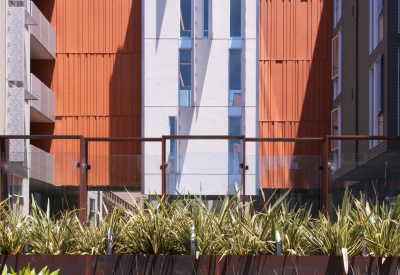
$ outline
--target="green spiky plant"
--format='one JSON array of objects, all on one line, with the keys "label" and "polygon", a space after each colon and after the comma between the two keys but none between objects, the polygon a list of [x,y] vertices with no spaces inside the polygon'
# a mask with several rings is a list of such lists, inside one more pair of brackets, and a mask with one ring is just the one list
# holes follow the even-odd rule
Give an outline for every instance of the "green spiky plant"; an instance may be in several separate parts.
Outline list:
[{"label": "green spiky plant", "polygon": [[29,263],[28,266],[25,267],[17,273],[10,267],[10,271],[8,273],[8,269],[6,265],[5,264],[2,272],[1,275],[43,275],[58,275],[59,271],[60,271],[59,269],[55,271],[51,272],[50,271],[47,267],[47,266],[45,267],[37,273],[36,273],[35,269],[33,269],[31,270]]},{"label": "green spiky plant", "polygon": [[347,188],[344,193],[342,206],[336,209],[333,221],[322,212],[316,219],[311,217],[311,206],[304,206],[293,209],[288,201],[289,189],[274,202],[264,199],[265,207],[259,212],[254,211],[254,206],[251,200],[244,205],[240,200],[240,189],[232,196],[225,196],[216,202],[217,207],[209,208],[201,198],[189,196],[180,196],[174,201],[156,195],[157,203],[145,200],[145,209],[136,204],[133,210],[115,208],[106,213],[97,224],[93,223],[81,224],[78,218],[78,210],[69,210],[52,215],[49,206],[44,210],[40,209],[35,202],[31,203],[31,215],[23,216],[17,207],[13,210],[9,208],[7,202],[1,202],[0,207],[0,251],[4,254],[18,254],[23,253],[25,241],[29,243],[29,254],[94,254],[99,255],[107,253],[107,232],[110,227],[113,232],[113,240],[112,253],[117,254],[189,254],[191,225],[195,226],[197,254],[210,255],[269,255],[276,254],[275,230],[281,233],[283,255],[343,255],[345,262],[347,256],[360,255],[364,242],[367,247],[367,253],[372,256],[390,257],[400,255],[400,196],[393,207],[359,200],[350,194]]}]

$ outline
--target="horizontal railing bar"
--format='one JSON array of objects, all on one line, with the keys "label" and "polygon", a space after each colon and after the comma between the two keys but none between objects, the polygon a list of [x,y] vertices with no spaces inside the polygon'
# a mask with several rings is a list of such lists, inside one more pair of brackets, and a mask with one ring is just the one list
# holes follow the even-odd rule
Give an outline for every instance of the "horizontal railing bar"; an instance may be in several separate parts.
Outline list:
[{"label": "horizontal railing bar", "polygon": [[400,140],[400,136],[372,136],[362,135],[364,136],[356,135],[345,135],[339,136],[327,135],[327,138],[330,140]]},{"label": "horizontal railing bar", "polygon": [[164,135],[163,138],[168,139],[182,139],[197,140],[201,140],[205,139],[209,140],[218,139],[242,139],[246,137],[242,135],[235,136],[227,135]]},{"label": "horizontal railing bar", "polygon": [[122,138],[116,137],[109,138],[103,137],[88,137],[90,138],[85,138],[86,141],[96,141],[100,142],[113,141],[142,141],[147,142],[145,141],[152,142],[161,142],[162,140],[162,138],[150,138],[132,137],[120,137]]},{"label": "horizontal railing bar", "polygon": [[252,142],[322,142],[326,139],[322,138],[246,138],[246,143],[247,141]]},{"label": "horizontal railing bar", "polygon": [[80,135],[0,135],[0,139],[80,139],[84,137]]}]

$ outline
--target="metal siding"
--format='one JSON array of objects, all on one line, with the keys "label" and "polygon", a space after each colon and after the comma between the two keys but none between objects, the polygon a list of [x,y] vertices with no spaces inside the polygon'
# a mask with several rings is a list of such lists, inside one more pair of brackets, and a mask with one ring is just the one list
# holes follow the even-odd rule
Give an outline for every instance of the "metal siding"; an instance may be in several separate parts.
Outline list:
[{"label": "metal siding", "polygon": [[[272,1],[260,0],[260,55],[259,68],[260,72],[259,93],[259,137],[322,137],[330,133],[330,111],[332,104],[332,91],[330,75],[331,71],[331,51],[330,47],[332,34],[332,1],[305,1],[301,0],[289,1]],[[292,170],[285,165],[276,167],[263,168],[261,160],[260,178],[262,188],[317,188],[316,183],[310,181],[305,170]],[[266,160],[270,156],[276,156],[274,160],[279,162],[280,156],[305,155],[317,156],[321,154],[321,143],[306,143],[302,144],[286,143],[262,143],[259,148],[259,155]]]},{"label": "metal siding", "polygon": [[[31,123],[31,134],[77,134],[89,137],[141,137],[141,1],[122,0],[113,2],[100,0],[79,1],[75,0],[41,0],[35,2],[57,31],[57,57],[56,61],[32,60],[32,72],[57,94],[57,115],[55,125]],[[117,167],[112,165],[110,161],[96,156],[122,155],[141,155],[141,145],[128,143],[103,143],[90,143],[88,160],[93,169],[89,171],[89,185],[140,185],[140,181],[120,177],[123,171],[117,170],[130,164],[124,157]],[[79,144],[75,141],[57,141],[52,142],[40,141],[31,141],[38,147],[56,154],[56,185],[78,185],[79,169],[70,164],[76,159],[67,156],[66,152],[79,152]],[[75,176],[62,177],[66,170]],[[135,177],[131,172],[128,176]]]}]

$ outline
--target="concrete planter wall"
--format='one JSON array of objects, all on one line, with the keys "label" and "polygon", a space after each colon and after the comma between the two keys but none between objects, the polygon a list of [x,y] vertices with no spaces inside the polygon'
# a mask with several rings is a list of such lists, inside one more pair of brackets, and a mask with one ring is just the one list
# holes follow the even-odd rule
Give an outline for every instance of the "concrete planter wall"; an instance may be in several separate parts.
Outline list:
[{"label": "concrete planter wall", "polygon": [[[197,274],[218,275],[222,274],[247,275],[260,275],[264,274],[277,275],[291,274],[300,275],[323,275],[338,275],[345,274],[342,257],[314,256],[304,256],[300,257],[290,256],[227,256],[223,257],[217,256],[201,256],[196,260],[194,256],[184,255],[113,255],[109,256],[103,255],[99,256],[63,255],[0,255],[0,264],[10,266],[16,270],[20,270],[29,263],[38,270],[47,265],[52,270],[61,269],[59,274],[77,275],[88,274],[104,275],[133,274],[159,275],[170,274]],[[387,258],[382,265],[382,258],[362,257],[349,257],[349,274],[356,275],[367,274],[382,275],[387,274],[400,275],[400,258]]]}]

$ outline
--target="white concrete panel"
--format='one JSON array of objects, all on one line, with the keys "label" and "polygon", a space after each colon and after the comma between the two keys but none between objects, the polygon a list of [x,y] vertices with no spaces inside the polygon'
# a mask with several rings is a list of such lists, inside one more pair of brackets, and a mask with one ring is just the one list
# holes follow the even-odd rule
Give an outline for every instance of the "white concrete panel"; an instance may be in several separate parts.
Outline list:
[{"label": "white concrete panel", "polygon": [[256,175],[254,174],[249,174],[251,175],[246,175],[246,182],[245,191],[246,196],[253,196],[258,195],[259,191],[259,188],[256,182]]},{"label": "white concrete panel", "polygon": [[162,181],[161,174],[159,175],[144,174],[144,178],[143,191],[142,189],[143,194],[148,195],[161,194],[162,192]]},{"label": "white concrete panel", "polygon": [[228,175],[181,175],[178,180],[177,189],[181,194],[187,194],[189,193],[195,195],[219,195],[224,196],[228,191]]},{"label": "white concrete panel", "polygon": [[[228,40],[198,40],[197,43],[196,57],[197,61],[196,66],[196,88],[194,97],[195,105],[198,106],[221,106],[228,107],[228,87],[228,65],[229,59]],[[227,109],[226,112],[225,117],[227,114]]]},{"label": "white concrete panel", "polygon": [[156,50],[156,40],[145,40],[145,61],[143,70],[144,76],[144,106],[178,106],[179,74],[179,59],[178,40],[160,40]]},{"label": "white concrete panel", "polygon": [[257,85],[258,81],[257,74],[258,63],[257,56],[257,47],[256,40],[246,40],[245,51],[245,73],[246,71],[245,79],[245,105],[254,107],[257,103]]},{"label": "white concrete panel", "polygon": [[176,107],[145,107],[144,116],[145,114],[144,137],[159,137],[163,135],[169,135],[169,116],[177,116],[178,112]]},{"label": "white concrete panel", "polygon": [[256,126],[257,126],[256,115],[256,107],[246,107],[245,112],[245,133],[246,137],[257,137]]},{"label": "white concrete panel", "polygon": [[178,38],[180,34],[180,0],[143,0],[142,3],[144,11],[144,38],[158,38],[162,39],[167,38]]},{"label": "white concrete panel", "polygon": [[230,7],[230,1],[228,0],[213,0],[212,3],[211,19],[212,31],[212,35],[213,39],[215,39],[228,38],[230,34],[230,13],[229,15]]},{"label": "white concrete panel", "polygon": [[251,0],[244,0],[243,2],[245,5],[245,14],[244,18],[245,22],[245,35],[244,33],[245,38],[251,38],[255,39],[257,36],[257,30],[258,24],[257,20],[258,16],[257,5],[257,1]]},{"label": "white concrete panel", "polygon": [[[180,108],[180,113],[178,118],[178,122],[179,128],[178,133],[181,135],[228,135],[228,109],[221,107],[197,107],[195,108]],[[218,147],[214,148],[209,149],[217,152],[213,149],[218,149]]]},{"label": "white concrete panel", "polygon": [[[228,175],[228,153],[226,152],[219,153],[211,152],[187,152],[178,154],[178,159],[179,173],[183,175]],[[197,149],[201,150],[201,146]],[[228,146],[226,143],[226,150]]]}]

